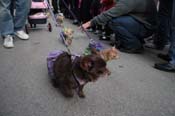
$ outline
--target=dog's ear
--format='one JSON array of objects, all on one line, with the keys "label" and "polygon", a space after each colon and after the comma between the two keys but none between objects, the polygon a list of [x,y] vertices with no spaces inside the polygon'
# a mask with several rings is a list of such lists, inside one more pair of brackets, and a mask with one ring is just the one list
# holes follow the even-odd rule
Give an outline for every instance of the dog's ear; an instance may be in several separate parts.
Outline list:
[{"label": "dog's ear", "polygon": [[96,48],[91,47],[90,49],[92,54],[99,55],[101,54],[96,50]]},{"label": "dog's ear", "polygon": [[94,64],[91,58],[87,57],[83,57],[80,62],[80,67],[84,70],[88,72],[92,69]]}]

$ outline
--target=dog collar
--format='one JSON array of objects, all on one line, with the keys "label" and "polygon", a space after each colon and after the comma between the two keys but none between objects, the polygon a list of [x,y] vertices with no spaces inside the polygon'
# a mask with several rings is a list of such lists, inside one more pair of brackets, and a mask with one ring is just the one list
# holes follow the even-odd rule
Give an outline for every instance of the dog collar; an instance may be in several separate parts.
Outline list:
[{"label": "dog collar", "polygon": [[83,85],[87,83],[88,82],[77,77],[77,76],[73,71],[73,76],[75,80],[79,86]]},{"label": "dog collar", "polygon": [[81,56],[77,55],[72,55],[71,57],[73,66],[72,67],[72,71],[73,77],[79,86],[83,85],[87,83],[87,81],[80,78],[74,73],[73,69],[76,64],[76,58],[79,58]]}]

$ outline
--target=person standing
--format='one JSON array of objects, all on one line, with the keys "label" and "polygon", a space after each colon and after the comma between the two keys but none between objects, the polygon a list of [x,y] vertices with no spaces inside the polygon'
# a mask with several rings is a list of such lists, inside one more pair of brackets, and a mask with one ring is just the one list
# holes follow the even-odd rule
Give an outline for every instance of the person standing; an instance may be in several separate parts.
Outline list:
[{"label": "person standing", "polygon": [[[164,4],[164,7],[160,10],[163,11],[164,11],[164,15],[163,15],[160,17],[162,21],[163,21],[165,22],[161,22],[165,25],[161,25],[163,26],[159,28],[164,28],[164,30],[170,30],[163,33],[166,35],[162,37],[167,37],[164,39],[169,39],[170,43],[170,46],[168,54],[159,54],[158,56],[162,59],[166,60],[168,62],[166,63],[157,63],[155,64],[155,68],[160,70],[165,71],[175,72],[175,1],[173,0],[167,0],[169,1],[164,0],[160,0],[160,4]],[[170,36],[167,36],[168,35]]]},{"label": "person standing", "polygon": [[[12,48],[14,47],[13,40],[13,35],[15,35],[20,38],[20,39],[25,40],[29,39],[29,37],[23,30],[23,28],[25,25],[29,10],[31,2],[30,0],[0,0],[0,35],[3,37],[4,41],[3,46],[7,48]],[[15,12],[13,12],[14,10],[15,8]]]}]

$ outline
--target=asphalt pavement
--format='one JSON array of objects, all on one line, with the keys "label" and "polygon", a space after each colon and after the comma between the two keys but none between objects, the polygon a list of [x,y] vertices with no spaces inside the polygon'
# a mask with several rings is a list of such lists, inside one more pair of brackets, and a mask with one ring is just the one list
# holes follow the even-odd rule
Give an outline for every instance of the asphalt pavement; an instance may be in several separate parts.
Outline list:
[{"label": "asphalt pavement", "polygon": [[[148,49],[145,50],[144,54],[132,54],[120,53],[120,59],[108,62],[108,67],[112,73],[108,78],[102,78],[94,83],[89,83],[84,90],[86,95],[86,99],[81,99],[75,94],[73,98],[69,99],[63,97],[58,90],[53,87],[50,81],[47,71],[46,58],[49,52],[56,50],[66,50],[66,48],[58,38],[58,32],[56,27],[52,24],[53,28],[53,32],[48,32],[47,25],[38,25],[39,28],[35,29],[29,29],[30,40],[26,41],[15,38],[14,45],[16,46],[12,49],[5,49],[2,45],[4,40],[0,39],[0,116],[175,116],[175,73],[172,73],[160,71],[153,68],[154,63],[162,61],[155,56],[159,51]],[[64,23],[65,27],[70,27],[74,29],[74,39],[71,47],[71,51],[81,54],[88,45],[89,41],[86,35],[79,30],[77,26],[71,24],[71,21],[66,19]],[[92,34],[91,35],[94,39],[98,40],[96,35]],[[102,42],[108,47],[109,42]]]}]

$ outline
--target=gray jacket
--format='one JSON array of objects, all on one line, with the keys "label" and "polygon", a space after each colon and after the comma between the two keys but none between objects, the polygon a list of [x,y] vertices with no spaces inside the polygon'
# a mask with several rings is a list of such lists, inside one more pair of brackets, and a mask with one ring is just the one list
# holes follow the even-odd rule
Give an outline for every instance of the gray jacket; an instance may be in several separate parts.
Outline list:
[{"label": "gray jacket", "polygon": [[97,25],[95,24],[104,25],[108,23],[108,22],[114,18],[124,15],[129,15],[136,19],[137,20],[142,23],[149,29],[154,29],[157,25],[157,12],[156,5],[154,1],[155,0],[116,0],[117,4],[113,7],[106,11],[95,17],[91,20],[91,25]]}]

